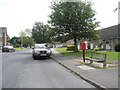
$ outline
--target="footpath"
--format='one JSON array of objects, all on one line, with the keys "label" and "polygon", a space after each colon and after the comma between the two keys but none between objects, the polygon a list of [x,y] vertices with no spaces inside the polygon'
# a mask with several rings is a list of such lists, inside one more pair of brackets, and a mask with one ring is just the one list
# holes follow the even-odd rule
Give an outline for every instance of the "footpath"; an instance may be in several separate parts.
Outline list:
[{"label": "footpath", "polygon": [[52,53],[55,55],[53,55],[53,59],[65,67],[72,71],[85,80],[90,83],[94,85],[99,88],[107,89],[110,88],[119,90],[118,89],[119,86],[118,85],[120,77],[118,77],[118,66],[111,67],[107,67],[104,69],[100,69],[91,67],[87,65],[80,63],[80,60],[82,60],[82,57],[74,56],[65,56],[62,54],[58,52],[54,49],[52,49]]}]

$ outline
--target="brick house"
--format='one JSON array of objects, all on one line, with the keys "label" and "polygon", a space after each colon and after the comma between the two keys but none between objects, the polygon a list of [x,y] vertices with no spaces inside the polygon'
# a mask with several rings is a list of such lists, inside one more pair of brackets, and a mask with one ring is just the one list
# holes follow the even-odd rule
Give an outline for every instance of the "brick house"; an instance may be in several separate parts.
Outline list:
[{"label": "brick house", "polygon": [[6,46],[7,44],[7,28],[5,27],[0,27],[0,50],[2,46]]}]

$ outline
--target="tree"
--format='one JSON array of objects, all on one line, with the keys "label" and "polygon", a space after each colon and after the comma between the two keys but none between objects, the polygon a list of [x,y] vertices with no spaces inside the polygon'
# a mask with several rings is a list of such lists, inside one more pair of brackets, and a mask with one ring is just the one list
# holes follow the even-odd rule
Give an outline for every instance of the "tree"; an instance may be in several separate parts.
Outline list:
[{"label": "tree", "polygon": [[27,37],[23,37],[23,47],[27,47],[30,46],[31,47],[34,43],[34,41],[32,37],[26,36]]},{"label": "tree", "polygon": [[49,26],[47,25],[42,24],[44,23],[39,22],[35,22],[35,23],[32,30],[32,36],[34,39],[36,43],[46,43],[50,42],[50,39],[48,34],[47,33],[49,29]]},{"label": "tree", "polygon": [[16,36],[12,37],[10,40],[10,43],[14,45],[15,48],[16,46],[19,47],[21,43],[20,38],[18,37],[14,37]]},{"label": "tree", "polygon": [[22,31],[19,33],[21,42],[21,47],[24,47],[22,46],[26,47],[30,46],[31,47],[34,43],[34,39],[32,37],[32,30],[30,29],[24,29],[26,30]]},{"label": "tree", "polygon": [[92,8],[92,3],[90,2],[84,1],[86,2],[81,1],[79,2],[61,2],[55,3],[55,2],[51,4],[51,6],[52,12],[50,16],[50,20],[48,21],[51,25],[52,26],[51,33],[52,38],[56,41],[63,42],[65,42],[72,39],[74,40],[75,50],[76,51],[78,51],[77,42],[77,40],[84,39],[90,39],[95,38],[96,35],[95,34],[94,29],[98,26],[99,22],[96,22],[96,18],[94,18],[95,14],[95,12]]},{"label": "tree", "polygon": [[21,42],[21,47],[23,47],[23,43],[24,45],[23,40],[23,39],[26,35],[27,34],[23,31],[19,32],[20,37],[19,35]]},{"label": "tree", "polygon": [[27,29],[24,30],[24,31],[26,35],[27,36],[32,37],[32,30],[27,28]]}]

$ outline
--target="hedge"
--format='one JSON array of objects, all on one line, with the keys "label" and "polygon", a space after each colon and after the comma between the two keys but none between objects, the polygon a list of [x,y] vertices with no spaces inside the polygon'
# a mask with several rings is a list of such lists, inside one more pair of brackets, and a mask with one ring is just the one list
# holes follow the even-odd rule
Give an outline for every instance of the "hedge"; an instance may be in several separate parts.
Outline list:
[{"label": "hedge", "polygon": [[74,51],[75,46],[73,45],[67,45],[67,49],[65,50],[70,51]]},{"label": "hedge", "polygon": [[116,52],[120,52],[120,43],[119,43],[115,45],[115,50]]}]

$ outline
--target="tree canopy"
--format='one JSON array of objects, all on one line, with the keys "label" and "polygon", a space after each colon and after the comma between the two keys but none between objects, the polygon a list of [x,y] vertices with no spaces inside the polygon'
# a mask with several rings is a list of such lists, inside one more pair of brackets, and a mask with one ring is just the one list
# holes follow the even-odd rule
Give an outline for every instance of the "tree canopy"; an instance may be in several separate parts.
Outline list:
[{"label": "tree canopy", "polygon": [[10,40],[10,43],[13,44],[14,47],[17,47],[18,45],[18,48],[21,43],[20,38],[18,37],[14,37],[16,36],[12,37]]},{"label": "tree canopy", "polygon": [[30,29],[25,29],[25,30],[20,32],[19,35],[20,33],[21,46],[22,47],[26,47],[30,46],[31,47],[34,43],[34,41],[32,37],[32,30]]},{"label": "tree canopy", "polygon": [[45,25],[41,22],[35,22],[35,23],[32,29],[32,36],[35,42],[38,43],[46,43],[50,42],[50,39],[48,33],[47,35],[49,28],[49,26],[47,25]]},{"label": "tree canopy", "polygon": [[65,42],[69,40],[73,39],[75,43],[75,51],[79,50],[77,48],[77,40],[84,39],[91,39],[96,38],[96,33],[94,31],[97,26],[98,26],[99,22],[96,22],[96,18],[93,16],[95,16],[95,12],[92,8],[92,3],[87,1],[84,2],[82,1],[78,2],[64,2],[52,3],[51,7],[52,11],[51,15],[50,16],[50,20],[48,22],[51,24],[52,28],[50,32],[51,32],[51,34],[52,38],[56,41],[63,42]]}]

